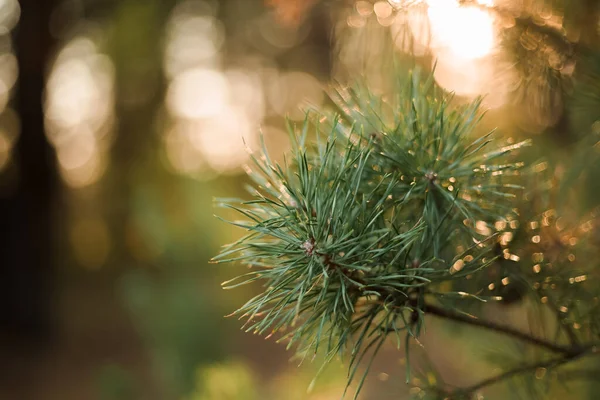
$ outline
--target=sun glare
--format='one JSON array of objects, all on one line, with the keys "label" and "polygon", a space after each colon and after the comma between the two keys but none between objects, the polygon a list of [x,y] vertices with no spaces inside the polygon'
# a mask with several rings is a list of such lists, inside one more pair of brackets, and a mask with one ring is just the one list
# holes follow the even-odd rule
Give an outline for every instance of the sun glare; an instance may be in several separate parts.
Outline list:
[{"label": "sun glare", "polygon": [[[503,64],[498,60],[496,47],[497,34],[494,16],[485,8],[494,4],[492,0],[477,0],[478,5],[462,5],[458,0],[422,0],[420,6],[409,8],[399,14],[391,28],[398,48],[402,51],[419,56],[429,53],[436,64],[435,79],[439,85],[462,96],[474,96],[485,95],[485,104],[489,107],[498,107],[504,103],[507,89],[495,78]],[[411,34],[406,34],[404,29],[407,25]]]},{"label": "sun glare", "polygon": [[493,49],[495,40],[494,23],[489,13],[474,6],[461,6],[454,0],[428,0],[428,15],[430,23],[433,46],[448,49],[454,56],[467,60],[480,58],[489,54]]}]

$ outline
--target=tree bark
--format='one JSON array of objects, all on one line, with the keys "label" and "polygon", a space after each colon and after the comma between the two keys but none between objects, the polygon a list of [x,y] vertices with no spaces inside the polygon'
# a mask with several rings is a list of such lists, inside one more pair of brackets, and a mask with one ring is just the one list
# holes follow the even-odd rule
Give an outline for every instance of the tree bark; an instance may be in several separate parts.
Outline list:
[{"label": "tree bark", "polygon": [[0,236],[0,331],[22,337],[32,336],[37,341],[49,333],[51,326],[52,292],[55,269],[53,251],[53,215],[57,185],[57,178],[54,155],[45,135],[42,97],[45,83],[45,71],[54,43],[49,30],[50,17],[55,2],[51,0],[20,0],[21,19],[14,36],[19,70],[15,106],[20,118],[21,132],[13,152],[16,180],[13,186],[0,197],[0,218],[2,225]]}]

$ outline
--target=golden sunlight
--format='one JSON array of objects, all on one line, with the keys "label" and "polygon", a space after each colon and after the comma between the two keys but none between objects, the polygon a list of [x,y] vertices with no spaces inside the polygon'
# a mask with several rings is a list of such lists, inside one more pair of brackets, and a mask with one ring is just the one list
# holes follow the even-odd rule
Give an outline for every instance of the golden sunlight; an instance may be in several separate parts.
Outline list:
[{"label": "golden sunlight", "polygon": [[433,47],[449,49],[453,56],[468,60],[480,58],[489,54],[493,49],[495,42],[494,22],[489,13],[474,6],[461,6],[456,0],[427,0],[432,40]]},{"label": "golden sunlight", "polygon": [[[493,0],[478,0],[479,5],[463,5],[457,0],[423,0],[422,6],[407,11],[403,18],[396,18],[396,22],[391,28],[399,49],[419,55],[431,52],[436,63],[435,78],[439,85],[462,96],[474,96],[485,95],[485,101],[487,107],[498,107],[504,103],[507,91],[506,84],[501,84],[496,76],[504,67],[496,52],[497,29],[493,15],[486,10],[485,6],[493,5]],[[408,26],[410,30],[410,38],[403,34],[403,26]]]}]

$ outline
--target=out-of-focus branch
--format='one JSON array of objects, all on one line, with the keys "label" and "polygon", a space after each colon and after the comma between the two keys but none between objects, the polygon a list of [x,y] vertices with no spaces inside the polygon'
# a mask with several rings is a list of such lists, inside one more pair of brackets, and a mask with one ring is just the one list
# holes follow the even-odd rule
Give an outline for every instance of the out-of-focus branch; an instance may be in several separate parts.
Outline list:
[{"label": "out-of-focus branch", "polygon": [[441,318],[468,325],[475,326],[509,336],[546,349],[550,351],[558,353],[569,354],[573,351],[573,347],[564,346],[553,343],[517,330],[513,328],[490,321],[486,321],[455,312],[448,309],[428,304],[423,309],[426,315],[434,315]]},{"label": "out-of-focus branch", "polygon": [[597,354],[597,349],[595,346],[580,348],[576,351],[562,357],[557,358],[530,364],[517,367],[500,374],[481,381],[478,383],[466,388],[457,390],[449,399],[459,399],[470,398],[478,391],[486,387],[496,384],[514,377],[521,374],[527,373],[531,373],[540,369],[544,369],[555,368],[568,363],[575,361],[588,355]]}]

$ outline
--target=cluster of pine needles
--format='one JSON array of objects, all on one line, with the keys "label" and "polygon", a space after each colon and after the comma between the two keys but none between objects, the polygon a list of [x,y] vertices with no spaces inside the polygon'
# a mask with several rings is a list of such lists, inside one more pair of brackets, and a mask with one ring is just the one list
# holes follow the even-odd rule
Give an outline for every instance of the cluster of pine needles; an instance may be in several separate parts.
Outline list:
[{"label": "cluster of pine needles", "polygon": [[[288,124],[291,150],[281,162],[274,162],[264,146],[259,154],[252,154],[250,200],[225,199],[219,203],[238,212],[242,220],[230,221],[248,234],[224,248],[214,261],[245,263],[252,271],[224,284],[227,289],[259,281],[264,289],[235,312],[249,332],[276,337],[303,358],[322,354],[327,362],[339,356],[349,364],[348,387],[352,384],[358,397],[374,357],[389,338],[406,353],[406,379],[411,382],[410,340],[418,340],[430,315],[505,334],[526,345],[541,348],[544,355],[470,387],[458,388],[439,382],[413,391],[418,398],[445,399],[471,398],[483,387],[519,376],[532,375],[541,368],[554,369],[594,353],[600,333],[596,284],[588,271],[573,266],[578,248],[589,251],[586,240],[595,230],[596,215],[569,227],[558,226],[554,210],[540,210],[521,200],[535,170],[518,159],[527,142],[505,143],[491,132],[481,135],[477,126],[483,115],[479,101],[463,105],[416,69],[409,74],[397,74],[384,92],[372,92],[365,81],[350,87],[337,86],[330,91],[331,110],[311,110],[299,126]],[[556,312],[557,332],[543,338],[476,317],[490,303],[506,303],[528,299],[539,308],[550,307]]]}]

